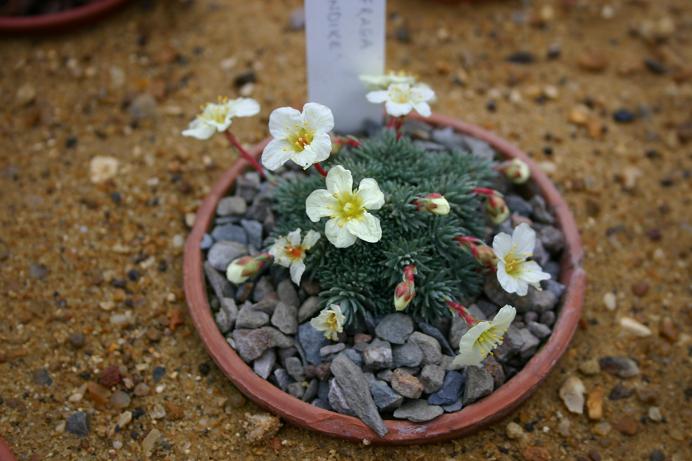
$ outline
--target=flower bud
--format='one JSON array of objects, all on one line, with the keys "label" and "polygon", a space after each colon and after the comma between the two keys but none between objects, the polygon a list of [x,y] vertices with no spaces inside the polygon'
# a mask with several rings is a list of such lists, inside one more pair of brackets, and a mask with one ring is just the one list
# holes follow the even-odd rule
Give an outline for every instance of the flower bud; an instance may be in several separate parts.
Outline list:
[{"label": "flower bud", "polygon": [[489,196],[487,199],[485,208],[488,215],[491,221],[495,224],[499,224],[506,220],[510,216],[510,211],[501,195],[498,192],[497,195]]},{"label": "flower bud", "polygon": [[523,161],[517,158],[499,164],[499,171],[510,181],[515,184],[524,184],[530,177],[530,170],[527,164]]},{"label": "flower bud", "polygon": [[402,281],[395,287],[394,296],[394,306],[397,311],[402,311],[408,306],[416,294],[414,277],[416,272],[415,265],[411,264],[403,268]]},{"label": "flower bud", "polygon": [[466,322],[468,326],[471,326],[477,322],[475,318],[472,316],[465,306],[461,304],[450,299],[447,300],[447,305],[451,310],[455,312]]},{"label": "flower bud", "polygon": [[477,238],[469,236],[459,236],[455,238],[458,243],[466,247],[477,262],[483,266],[493,270],[496,268],[497,258],[492,248],[487,245],[481,240]]},{"label": "flower bud", "polygon": [[438,193],[431,193],[419,198],[415,199],[414,203],[419,211],[424,210],[437,215],[447,215],[450,211],[450,207],[449,203],[443,195]]},{"label": "flower bud", "polygon": [[262,253],[254,256],[246,256],[235,259],[229,265],[226,272],[227,279],[236,285],[244,282],[250,278],[256,276],[268,265],[272,262],[273,258],[269,253]]}]

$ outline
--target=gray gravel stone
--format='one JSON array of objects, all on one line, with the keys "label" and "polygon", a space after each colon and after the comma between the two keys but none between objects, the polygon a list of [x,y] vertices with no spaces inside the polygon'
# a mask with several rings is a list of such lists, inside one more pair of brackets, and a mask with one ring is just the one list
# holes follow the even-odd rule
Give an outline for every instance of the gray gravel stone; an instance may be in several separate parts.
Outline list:
[{"label": "gray gravel stone", "polygon": [[297,309],[295,305],[289,305],[283,302],[279,302],[276,306],[271,319],[271,323],[281,331],[286,334],[295,334],[298,329]]},{"label": "gray gravel stone", "polygon": [[454,351],[442,331],[434,326],[422,321],[417,322],[419,330],[423,333],[428,335],[436,339],[440,343],[441,349],[443,353],[453,355]]},{"label": "gray gravel stone", "polygon": [[546,290],[538,290],[531,286],[529,288],[526,296],[519,296],[515,294],[509,294],[502,289],[495,277],[487,277],[484,286],[484,292],[488,298],[498,305],[510,304],[516,308],[518,313],[525,313],[529,311],[541,312],[554,309],[558,302],[558,299],[553,292]]},{"label": "gray gravel stone", "polygon": [[411,317],[407,315],[399,313],[393,313],[382,318],[375,328],[375,332],[378,337],[393,344],[404,344],[410,335],[413,333],[414,329],[413,321]]},{"label": "gray gravel stone", "polygon": [[540,340],[530,332],[528,328],[520,328],[519,330],[522,339],[522,343],[520,348],[519,353],[523,359],[527,359],[531,356],[534,355],[540,343]]},{"label": "gray gravel stone", "polygon": [[466,145],[464,141],[464,137],[453,129],[449,127],[448,128],[436,129],[432,130],[432,139],[437,143],[441,144],[449,149],[464,150],[466,149]]},{"label": "gray gravel stone", "polygon": [[541,323],[550,327],[553,325],[556,319],[556,315],[554,311],[546,311],[540,314],[540,323]]},{"label": "gray gravel stone", "polygon": [[35,370],[32,376],[32,379],[35,384],[45,386],[52,386],[53,380],[48,372],[48,370],[44,368],[40,368],[42,369]]},{"label": "gray gravel stone", "polygon": [[271,327],[266,326],[256,329],[236,329],[231,334],[234,346],[236,350],[244,361],[250,362],[260,357],[268,348],[275,347],[283,348],[290,347],[294,345],[293,339],[286,336],[277,330]]},{"label": "gray gravel stone", "polygon": [[207,250],[213,245],[214,241],[212,237],[207,233],[205,233],[202,238],[200,242],[200,249],[205,251]]},{"label": "gray gravel stone", "polygon": [[227,241],[236,242],[242,244],[248,244],[248,239],[246,231],[240,226],[233,224],[226,224],[214,227],[211,233],[212,238],[218,242]]},{"label": "gray gravel stone", "polygon": [[445,369],[437,365],[427,364],[423,368],[420,374],[419,379],[423,386],[425,393],[430,394],[439,390],[442,386],[446,373]]},{"label": "gray gravel stone", "polygon": [[291,381],[289,376],[286,370],[282,368],[277,368],[272,374],[273,379],[277,386],[284,391],[287,391],[289,385]]},{"label": "gray gravel stone", "polygon": [[69,432],[80,437],[85,437],[89,434],[90,430],[89,418],[88,414],[83,411],[78,411],[71,414],[67,419],[65,429]]},{"label": "gray gravel stone", "polygon": [[371,395],[376,405],[381,412],[389,412],[399,407],[404,401],[404,397],[395,392],[387,383],[381,380],[373,379],[369,381]]},{"label": "gray gravel stone", "polygon": [[364,368],[367,370],[377,370],[385,368],[392,368],[393,357],[390,343],[376,338],[365,348],[362,354],[363,356]]},{"label": "gray gravel stone", "polygon": [[235,295],[235,291],[226,277],[217,271],[209,262],[205,262],[203,266],[206,278],[214,293],[219,300],[227,297],[232,299]]},{"label": "gray gravel stone", "polygon": [[259,173],[252,171],[240,176],[236,180],[236,189],[235,194],[241,197],[248,202],[252,202],[259,191],[261,183]]},{"label": "gray gravel stone", "polygon": [[403,367],[416,367],[420,365],[423,359],[423,352],[417,344],[416,344],[409,341],[402,345],[397,345],[392,348],[392,367],[396,368]]},{"label": "gray gravel stone", "polygon": [[477,400],[490,394],[493,390],[494,382],[492,377],[488,371],[483,368],[475,367],[467,367],[465,371],[466,381],[462,401],[463,405],[467,405]]},{"label": "gray gravel stone", "polygon": [[263,275],[257,282],[254,287],[252,295],[252,299],[256,302],[260,302],[266,299],[271,298],[276,299],[277,296],[274,290],[274,287],[269,277]]},{"label": "gray gravel stone", "polygon": [[227,312],[223,309],[219,309],[214,315],[215,322],[221,333],[225,334],[230,331],[233,326],[233,320],[229,316]]},{"label": "gray gravel stone", "polygon": [[330,406],[336,411],[340,413],[348,415],[355,416],[355,412],[350,408],[345,396],[343,390],[336,380],[337,379],[333,379],[329,381],[329,386],[328,401]]},{"label": "gray gravel stone", "polygon": [[322,360],[319,352],[321,348],[330,343],[324,336],[323,332],[314,329],[310,323],[304,323],[299,325],[297,339],[305,355],[307,362],[313,364],[319,364]]},{"label": "gray gravel stone", "polygon": [[420,397],[423,391],[423,385],[418,378],[407,372],[402,369],[397,369],[393,371],[390,384],[395,391],[407,398],[416,399]]},{"label": "gray gravel stone", "polygon": [[303,363],[301,361],[298,357],[293,356],[286,359],[285,362],[287,372],[291,377],[297,381],[302,381],[305,376]]},{"label": "gray gravel stone", "polygon": [[621,356],[606,356],[599,359],[599,363],[601,370],[619,377],[622,378],[629,378],[637,376],[641,373],[636,362],[632,358]]},{"label": "gray gravel stone", "polygon": [[254,309],[250,304],[245,304],[240,308],[236,321],[236,328],[245,328],[256,329],[269,323],[269,317],[266,313]]},{"label": "gray gravel stone", "polygon": [[462,318],[455,314],[452,317],[452,322],[450,327],[449,336],[449,341],[454,350],[457,351],[459,347],[459,342],[463,335],[469,330],[469,326],[467,324]]},{"label": "gray gravel stone", "polygon": [[542,243],[545,249],[552,254],[557,254],[564,249],[565,241],[563,233],[557,228],[553,226],[544,226],[538,230],[537,235],[538,238]]},{"label": "gray gravel stone", "polygon": [[263,227],[261,223],[257,221],[253,220],[247,220],[243,219],[240,223],[247,236],[247,242],[256,249],[262,248],[263,236]]},{"label": "gray gravel stone", "polygon": [[417,400],[406,401],[401,407],[394,411],[393,416],[399,419],[407,419],[413,422],[424,422],[429,421],[443,414],[444,410],[440,406],[427,404],[429,403],[424,400],[421,399]]},{"label": "gray gravel stone", "polygon": [[502,385],[505,381],[505,375],[504,370],[501,364],[491,355],[490,355],[484,360],[483,365],[484,369],[492,376],[493,380],[494,389],[496,389]]},{"label": "gray gravel stone", "polygon": [[253,362],[253,371],[259,376],[266,379],[270,376],[276,363],[277,358],[276,353],[273,349],[267,349],[260,357]]},{"label": "gray gravel stone", "polygon": [[463,407],[461,400],[459,400],[453,404],[441,406],[446,413],[450,413],[458,411]]},{"label": "gray gravel stone", "polygon": [[423,353],[423,364],[439,364],[441,360],[442,356],[440,345],[436,339],[423,333],[416,331],[409,336],[409,341],[419,346]]},{"label": "gray gravel stone", "polygon": [[247,209],[247,205],[245,200],[241,197],[235,196],[224,197],[224,198],[220,200],[217,206],[216,213],[219,216],[225,216],[232,215],[239,216],[244,215]]},{"label": "gray gravel stone", "polygon": [[237,242],[222,241],[214,243],[207,254],[207,260],[213,268],[224,273],[224,274],[230,262],[239,257],[247,255],[247,246]]},{"label": "gray gravel stone", "polygon": [[554,224],[554,218],[552,214],[548,211],[547,206],[544,199],[541,195],[537,194],[530,199],[529,203],[531,204],[533,209],[532,216],[535,221],[546,224]]},{"label": "gray gravel stone", "polygon": [[453,404],[459,400],[460,395],[465,379],[464,375],[456,371],[448,371],[444,379],[442,387],[436,392],[430,395],[427,402],[433,405],[449,405]]},{"label": "gray gravel stone", "polygon": [[544,339],[551,335],[551,329],[547,326],[543,324],[536,322],[528,322],[527,326],[529,330],[533,335],[539,339]]},{"label": "gray gravel stone", "polygon": [[350,360],[360,367],[362,367],[363,363],[363,360],[362,353],[357,350],[354,348],[349,348],[344,351],[344,352]]},{"label": "gray gravel stone", "polygon": [[300,306],[298,313],[298,320],[300,324],[306,321],[311,318],[320,311],[320,300],[318,296],[311,296],[304,301]]},{"label": "gray gravel stone", "polygon": [[347,346],[343,343],[335,343],[337,344],[332,344],[322,347],[319,352],[322,357],[328,357],[336,354],[344,350]]},{"label": "gray gravel stone", "polygon": [[277,288],[277,294],[280,301],[288,305],[293,306],[297,308],[300,304],[300,303],[297,291],[294,285],[290,279],[284,279],[278,283]]},{"label": "gray gravel stone", "polygon": [[369,390],[370,388],[366,378],[361,369],[351,361],[344,354],[340,354],[333,361],[330,368],[337,382],[341,388],[348,405],[361,420],[370,427],[382,438],[388,431],[377,409]]},{"label": "gray gravel stone", "polygon": [[305,389],[305,388],[302,382],[293,382],[288,385],[287,392],[291,395],[299,399],[302,399],[304,395]]},{"label": "gray gravel stone", "polygon": [[332,408],[327,401],[320,398],[316,398],[311,402],[311,406],[312,405],[319,408],[327,410],[333,410]]},{"label": "gray gravel stone", "polygon": [[319,379],[312,379],[305,388],[304,395],[303,393],[302,400],[305,401],[311,401],[317,396],[319,387]]},{"label": "gray gravel stone", "polygon": [[512,194],[507,194],[504,198],[507,205],[512,212],[527,217],[531,216],[533,212],[533,208],[531,204],[520,196]]}]

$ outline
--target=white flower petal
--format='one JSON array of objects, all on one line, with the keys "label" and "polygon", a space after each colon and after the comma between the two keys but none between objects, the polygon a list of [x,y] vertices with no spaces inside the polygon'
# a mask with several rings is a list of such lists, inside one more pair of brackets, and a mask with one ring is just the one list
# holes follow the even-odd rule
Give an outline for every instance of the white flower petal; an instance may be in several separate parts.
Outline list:
[{"label": "white flower petal", "polygon": [[518,289],[519,284],[517,279],[507,274],[505,268],[504,261],[500,260],[497,265],[496,275],[499,283],[504,290],[509,293],[516,293]]},{"label": "white flower petal", "polygon": [[306,267],[302,260],[292,263],[290,266],[289,272],[290,272],[291,279],[296,285],[300,285],[301,278],[306,268]]},{"label": "white flower petal", "polygon": [[378,91],[372,91],[366,94],[366,97],[369,102],[374,103],[382,103],[386,101],[387,101],[389,93],[385,90],[380,90]]},{"label": "white flower petal", "polygon": [[331,194],[346,193],[352,193],[353,181],[352,176],[350,171],[345,169],[340,164],[331,168],[328,173],[326,179],[326,185],[327,189]]},{"label": "white flower petal", "polygon": [[305,250],[307,250],[313,247],[321,237],[320,233],[313,230],[309,230],[306,234],[304,238],[303,237],[302,245]]},{"label": "white flower petal", "polygon": [[520,223],[514,230],[512,236],[512,244],[514,247],[516,254],[525,258],[533,255],[535,245],[536,233],[527,223]]},{"label": "white flower petal", "polygon": [[346,226],[340,227],[336,219],[330,219],[325,226],[325,234],[328,240],[337,248],[345,248],[354,244],[357,240],[356,236],[350,233]]},{"label": "white flower petal", "polygon": [[288,243],[292,246],[295,247],[301,244],[301,230],[302,229],[298,228],[288,233],[286,238]]},{"label": "white flower petal", "polygon": [[331,193],[324,189],[317,189],[308,196],[306,200],[306,213],[312,222],[318,222],[323,217],[333,216],[337,201]]},{"label": "white flower petal", "polygon": [[251,98],[238,98],[228,102],[229,111],[233,116],[242,117],[247,117],[256,115],[260,111],[260,107],[259,103],[255,100]]},{"label": "white flower petal", "polygon": [[498,333],[504,334],[508,329],[510,325],[514,319],[516,315],[516,310],[513,306],[505,305],[499,311],[495,316],[492,321],[493,326],[497,329]]},{"label": "white flower petal", "polygon": [[298,129],[303,126],[303,119],[301,113],[296,109],[289,107],[276,108],[270,115],[269,122],[269,131],[274,138],[281,139],[285,139]]},{"label": "white flower petal", "polygon": [[409,114],[413,108],[413,105],[410,103],[396,103],[388,100],[386,103],[386,111],[389,115],[396,116],[403,116]]},{"label": "white flower petal", "polygon": [[324,133],[320,133],[315,135],[312,142],[300,153],[295,155],[298,156],[302,155],[311,150],[312,156],[310,165],[327,160],[331,154],[332,146],[330,134]]},{"label": "white flower petal", "polygon": [[512,238],[509,234],[503,233],[499,233],[494,237],[492,246],[495,254],[499,259],[504,259],[507,254],[511,251],[512,247]]},{"label": "white flower petal", "polygon": [[347,223],[346,227],[350,233],[363,240],[370,243],[378,242],[382,237],[382,232],[379,219],[371,214],[366,212],[365,212],[361,218],[351,220]]},{"label": "white flower petal", "polygon": [[411,90],[411,100],[418,102],[427,102],[432,100],[435,98],[435,94],[433,90],[428,86],[424,84],[416,84]]},{"label": "white flower petal", "polygon": [[367,209],[378,210],[384,205],[384,195],[380,189],[375,179],[371,178],[364,178],[359,185],[357,194],[363,202],[363,206]]},{"label": "white flower petal", "polygon": [[192,137],[200,140],[204,140],[208,139],[216,133],[216,129],[202,120],[197,118],[189,124],[187,129],[182,132],[182,135],[188,137]]},{"label": "white flower petal", "polygon": [[432,114],[431,109],[428,103],[424,102],[418,102],[413,104],[413,107],[421,116],[428,117]]},{"label": "white flower petal", "polygon": [[263,165],[272,172],[282,166],[285,162],[291,158],[292,150],[289,143],[287,141],[280,139],[274,139],[267,144],[267,145],[264,149],[261,159]]},{"label": "white flower petal", "polygon": [[311,102],[304,105],[303,110],[303,115],[305,126],[316,133],[323,134],[330,132],[334,126],[334,119],[332,111],[328,107],[317,103]]},{"label": "white flower petal", "polygon": [[527,261],[521,264],[521,271],[518,277],[527,282],[531,284],[537,283],[543,280],[547,280],[551,278],[550,274],[543,272],[541,268],[536,261]]}]

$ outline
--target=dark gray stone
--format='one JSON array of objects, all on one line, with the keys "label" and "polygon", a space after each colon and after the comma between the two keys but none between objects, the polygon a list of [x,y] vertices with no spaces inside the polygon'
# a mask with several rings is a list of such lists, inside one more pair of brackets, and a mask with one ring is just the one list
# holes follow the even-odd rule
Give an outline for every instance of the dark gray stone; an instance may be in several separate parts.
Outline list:
[{"label": "dark gray stone", "polygon": [[305,389],[305,388],[302,382],[293,382],[288,385],[287,392],[291,395],[299,399],[302,399],[304,395]]},{"label": "dark gray stone", "polygon": [[214,315],[215,322],[220,331],[224,334],[230,331],[233,326],[233,320],[229,316],[226,310],[220,308]]},{"label": "dark gray stone", "polygon": [[325,346],[320,349],[320,355],[324,358],[334,355],[344,350],[347,346],[343,343],[335,343],[337,344],[332,344]]},{"label": "dark gray stone", "polygon": [[279,302],[276,306],[271,319],[271,323],[281,331],[286,334],[295,334],[298,329],[297,307],[294,305],[289,305],[283,302]]},{"label": "dark gray stone", "polygon": [[256,329],[236,329],[230,334],[233,341],[234,347],[244,361],[250,362],[260,357],[268,348],[275,347],[283,348],[290,347],[294,345],[293,339],[286,336],[277,330],[271,327],[266,326]]},{"label": "dark gray stone", "polygon": [[240,308],[236,321],[236,328],[245,328],[256,329],[269,323],[269,317],[266,313],[254,309],[250,304],[245,304]]},{"label": "dark gray stone", "polygon": [[336,380],[337,379],[333,379],[329,381],[329,386],[328,401],[331,408],[340,413],[348,415],[355,416],[355,412],[350,408],[345,396],[343,390]]},{"label": "dark gray stone", "polygon": [[293,356],[288,358],[285,360],[286,370],[291,377],[297,381],[301,381],[305,378],[304,367],[302,361],[297,357]]},{"label": "dark gray stone", "polygon": [[369,380],[370,390],[377,408],[382,412],[389,412],[399,407],[404,402],[404,397],[395,392],[387,383],[381,380],[374,379]]},{"label": "dark gray stone", "polygon": [[207,260],[212,267],[217,270],[225,273],[230,262],[242,256],[247,255],[247,246],[237,242],[222,241],[214,243],[207,254]]},{"label": "dark gray stone", "polygon": [[262,248],[263,234],[263,227],[261,223],[257,221],[253,220],[247,220],[243,219],[240,223],[246,234],[248,243],[256,249]]},{"label": "dark gray stone", "polygon": [[259,191],[261,183],[259,173],[252,171],[240,176],[236,179],[236,187],[235,194],[241,197],[248,202],[252,202]]},{"label": "dark gray stone", "polygon": [[320,382],[318,379],[312,379],[305,388],[304,395],[303,393],[302,400],[305,401],[311,401],[317,396]]},{"label": "dark gray stone", "polygon": [[321,348],[330,343],[324,336],[323,332],[314,329],[310,323],[304,323],[299,325],[297,339],[305,355],[307,362],[313,364],[319,364],[322,360],[319,352]]},{"label": "dark gray stone", "polygon": [[522,359],[527,359],[534,355],[540,343],[540,340],[530,332],[528,328],[520,328],[519,330],[522,339],[522,343],[520,348],[519,353]]},{"label": "dark gray stone", "polygon": [[423,364],[439,364],[441,360],[442,356],[440,345],[436,339],[423,333],[417,331],[410,334],[409,341],[419,346],[423,353]]},{"label": "dark gray stone", "polygon": [[450,127],[440,129],[436,129],[432,130],[432,140],[452,150],[466,150],[467,146],[464,139],[464,136],[455,131]]},{"label": "dark gray stone", "polygon": [[269,277],[265,276],[259,279],[255,285],[252,295],[253,301],[258,302],[268,298],[276,298],[276,294],[274,290],[274,287]]},{"label": "dark gray stone", "polygon": [[330,369],[341,389],[350,409],[366,424],[370,427],[382,438],[388,431],[381,417],[373,400],[367,380],[361,369],[351,361],[348,358],[345,354],[339,354],[332,362]]},{"label": "dark gray stone", "polygon": [[499,310],[499,306],[483,298],[477,300],[475,304],[479,310],[483,313],[486,319],[491,319],[496,315]]},{"label": "dark gray stone", "polygon": [[541,284],[544,289],[553,293],[557,299],[561,298],[565,291],[566,287],[565,285],[559,282],[554,279],[547,279],[549,280],[542,281]]},{"label": "dark gray stone", "polygon": [[641,373],[636,362],[632,358],[621,356],[605,356],[599,359],[599,363],[601,370],[619,377],[622,378],[629,378],[637,376]]},{"label": "dark gray stone", "polygon": [[377,376],[377,378],[386,382],[390,383],[393,374],[392,370],[388,369],[386,369],[378,372],[376,376]]},{"label": "dark gray stone", "polygon": [[270,376],[276,363],[277,358],[276,353],[273,349],[267,349],[260,357],[253,362],[253,371],[259,376],[266,379]]},{"label": "dark gray stone", "polygon": [[226,241],[236,242],[242,244],[248,244],[248,239],[246,231],[241,227],[234,224],[224,224],[213,228],[211,235],[217,242]]},{"label": "dark gray stone", "polygon": [[280,301],[288,305],[293,306],[297,309],[300,303],[297,291],[294,285],[290,279],[284,279],[278,283],[277,288],[277,294]]},{"label": "dark gray stone", "polygon": [[437,405],[431,405],[423,399],[406,401],[401,407],[394,411],[393,416],[399,419],[406,419],[413,422],[424,422],[429,421],[443,414],[444,412],[443,408]]},{"label": "dark gray stone", "polygon": [[553,325],[556,319],[556,315],[554,311],[546,311],[540,314],[540,323],[541,323],[550,327]]},{"label": "dark gray stone", "polygon": [[226,279],[225,275],[218,272],[209,262],[205,262],[203,266],[206,278],[214,293],[219,300],[226,298],[233,298],[235,295],[235,291],[228,280]]},{"label": "dark gray stone", "polygon": [[90,433],[89,415],[83,411],[78,411],[71,414],[67,419],[65,429],[69,432],[80,437],[85,437]]},{"label": "dark gray stone", "polygon": [[278,368],[273,372],[272,376],[275,383],[278,387],[284,391],[287,391],[289,385],[291,381],[289,376],[286,370],[282,368]]},{"label": "dark gray stone", "polygon": [[479,139],[470,136],[462,135],[466,149],[466,150],[471,152],[475,156],[488,161],[492,161],[495,157],[496,153],[488,143]]},{"label": "dark gray stone", "polygon": [[419,379],[423,385],[424,393],[431,394],[439,390],[443,384],[446,372],[444,368],[440,366],[431,364],[426,364],[423,368],[420,374]]},{"label": "dark gray stone", "polygon": [[353,348],[349,348],[345,350],[344,349],[344,354],[346,354],[348,358],[361,368],[363,364],[363,358],[361,352]]},{"label": "dark gray stone", "polygon": [[214,243],[214,239],[207,233],[205,233],[202,238],[200,242],[200,249],[204,251],[208,250],[213,244]]},{"label": "dark gray stone", "polygon": [[32,379],[35,384],[43,386],[50,386],[53,384],[53,380],[48,372],[48,370],[44,368],[40,368],[42,369],[35,370],[32,376]]},{"label": "dark gray stone", "polygon": [[378,337],[393,344],[404,344],[408,338],[414,331],[414,326],[412,318],[407,315],[399,313],[393,313],[382,318],[375,328],[375,332]]},{"label": "dark gray stone", "polygon": [[298,313],[298,320],[300,324],[306,321],[311,318],[321,310],[320,300],[318,296],[311,296],[304,301],[300,306]]},{"label": "dark gray stone", "polygon": [[329,410],[333,410],[332,408],[327,401],[320,398],[316,398],[310,403],[314,406],[322,409]]},{"label": "dark gray stone", "polygon": [[484,369],[490,374],[493,379],[494,390],[498,388],[505,382],[506,377],[502,365],[495,359],[493,355],[490,355],[484,360],[483,365]]},{"label": "dark gray stone", "polygon": [[551,335],[551,328],[543,324],[536,322],[528,322],[527,326],[531,334],[532,334],[539,339],[544,339]]},{"label": "dark gray stone", "polygon": [[463,405],[467,405],[479,399],[488,395],[493,391],[494,383],[493,378],[488,371],[483,368],[475,367],[467,367],[465,371],[466,381],[462,401]]},{"label": "dark gray stone", "polygon": [[520,196],[512,194],[507,194],[504,198],[507,205],[511,212],[527,217],[531,216],[533,212],[533,208],[531,204]]},{"label": "dark gray stone", "polygon": [[495,277],[487,277],[484,286],[484,292],[488,298],[498,305],[504,305],[508,304],[514,306],[519,313],[525,313],[529,311],[543,312],[547,310],[553,310],[557,304],[558,300],[555,294],[548,290],[538,290],[531,285],[528,289],[526,296],[519,296],[515,294],[511,294],[504,291]]},{"label": "dark gray stone", "polygon": [[545,266],[550,260],[551,257],[549,252],[545,248],[540,240],[536,240],[535,243],[533,255],[533,260],[537,262],[541,267]]},{"label": "dark gray stone", "polygon": [[423,359],[423,352],[417,344],[416,344],[409,341],[403,345],[397,345],[392,348],[392,367],[396,368],[403,367],[416,367],[420,365]]},{"label": "dark gray stone", "polygon": [[459,315],[453,314],[452,317],[452,321],[449,333],[449,340],[451,344],[455,351],[458,350],[460,340],[464,334],[468,331],[470,327],[468,325]]},{"label": "dark gray stone", "polygon": [[246,213],[247,207],[246,201],[242,197],[234,196],[228,196],[220,200],[217,206],[216,213],[219,216],[226,216],[231,215],[240,216]]},{"label": "dark gray stone", "polygon": [[553,215],[549,212],[546,204],[544,199],[541,195],[537,194],[530,199],[530,203],[533,208],[532,216],[535,221],[546,224],[554,224],[554,219]]},{"label": "dark gray stone", "polygon": [[434,338],[439,342],[442,350],[446,354],[454,355],[454,351],[442,331],[434,326],[422,321],[417,321],[418,327],[421,332]]},{"label": "dark gray stone", "polygon": [[449,405],[453,404],[459,400],[462,387],[465,381],[465,378],[463,374],[456,371],[448,371],[444,379],[442,387],[436,392],[430,395],[427,402],[433,405]]},{"label": "dark gray stone", "polygon": [[558,254],[564,249],[565,241],[563,233],[557,228],[553,226],[543,226],[538,230],[537,235],[538,238],[542,243],[546,250],[552,254]]},{"label": "dark gray stone", "polygon": [[391,368],[393,360],[392,350],[389,342],[376,338],[369,344],[365,348],[362,354],[363,356],[364,368],[368,370],[377,370],[385,368]]},{"label": "dark gray stone", "polygon": [[441,406],[446,413],[450,413],[458,411],[463,407],[461,400],[459,400],[453,404]]}]

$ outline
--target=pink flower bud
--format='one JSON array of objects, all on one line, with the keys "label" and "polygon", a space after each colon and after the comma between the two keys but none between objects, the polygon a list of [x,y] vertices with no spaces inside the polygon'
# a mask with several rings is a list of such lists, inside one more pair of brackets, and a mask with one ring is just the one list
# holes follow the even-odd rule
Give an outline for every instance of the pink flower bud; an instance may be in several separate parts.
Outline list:
[{"label": "pink flower bud", "polygon": [[483,266],[493,270],[495,270],[497,262],[497,258],[493,250],[481,240],[477,238],[469,236],[459,236],[454,239],[462,245],[466,247],[477,262]]},{"label": "pink flower bud", "polygon": [[395,287],[394,296],[394,306],[397,311],[402,311],[408,306],[416,294],[414,277],[416,272],[415,265],[408,265],[403,269],[402,281]]},{"label": "pink flower bud", "polygon": [[254,256],[246,256],[238,258],[231,262],[228,267],[226,273],[227,279],[233,283],[238,284],[242,283],[252,277],[254,277],[260,273],[272,262],[273,258],[269,253],[261,253]]},{"label": "pink flower bud", "polygon": [[418,198],[413,201],[419,211],[423,210],[438,215],[447,215],[450,211],[450,206],[444,195],[437,193],[430,193]]},{"label": "pink flower bud", "polygon": [[509,217],[510,213],[509,209],[506,204],[501,193],[492,189],[486,188],[476,188],[472,191],[486,198],[485,210],[490,220],[495,224],[499,224],[506,220]]},{"label": "pink flower bud", "polygon": [[530,170],[527,164],[523,161],[517,158],[499,164],[498,170],[510,181],[515,184],[524,184],[530,177]]}]

